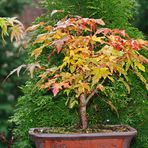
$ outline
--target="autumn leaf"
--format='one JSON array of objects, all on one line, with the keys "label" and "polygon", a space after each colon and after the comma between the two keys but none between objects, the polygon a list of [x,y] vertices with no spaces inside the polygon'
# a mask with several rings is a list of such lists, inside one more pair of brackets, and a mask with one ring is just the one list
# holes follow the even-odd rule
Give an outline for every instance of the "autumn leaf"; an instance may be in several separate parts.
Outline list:
[{"label": "autumn leaf", "polygon": [[31,26],[26,29],[26,32],[30,32],[34,31],[41,26],[45,25],[44,24],[44,22],[39,22],[41,23],[37,24]]},{"label": "autumn leaf", "polygon": [[6,18],[7,21],[10,26],[13,26],[17,24],[18,25],[23,26],[23,25],[18,19],[17,21],[17,17],[13,17],[9,18]]},{"label": "autumn leaf", "polygon": [[17,42],[21,40],[19,39],[22,39],[24,35],[24,27],[22,23],[15,18],[17,17],[7,18],[1,18],[0,16],[0,27],[2,31],[1,30],[1,34],[4,44],[5,42],[5,41],[4,37],[8,35],[8,29],[11,30],[11,40],[12,42],[14,38]]},{"label": "autumn leaf", "polygon": [[111,29],[105,28],[101,28],[97,30],[94,35],[96,36],[97,34],[101,34],[105,35],[105,36],[111,32]]},{"label": "autumn leaf", "polygon": [[52,91],[54,96],[56,96],[58,93],[62,88],[60,84],[56,83],[55,82],[52,86]]},{"label": "autumn leaf", "polygon": [[19,77],[20,72],[22,68],[26,68],[27,65],[23,64],[24,65],[21,65],[18,67],[12,70],[9,74],[5,79],[4,81],[10,77],[10,76],[16,72],[18,77]]},{"label": "autumn leaf", "polygon": [[3,18],[0,17],[0,23],[1,35],[4,43],[5,43],[4,36],[7,36],[8,34],[7,30],[8,26],[7,25],[7,21]]},{"label": "autumn leaf", "polygon": [[105,42],[101,39],[104,39],[102,37],[92,36],[92,39],[93,41],[102,43]]},{"label": "autumn leaf", "polygon": [[42,68],[41,67],[39,63],[30,63],[32,64],[28,64],[26,70],[28,70],[30,73],[31,78],[33,78],[33,75],[36,68],[38,69]]},{"label": "autumn leaf", "polygon": [[[45,42],[46,40],[51,41],[49,40],[50,38],[50,37],[48,33],[46,33],[38,35],[35,41],[34,40],[34,44],[41,43]],[[52,40],[52,39],[51,38],[51,40]]]},{"label": "autumn leaf", "polygon": [[97,24],[104,26],[105,24],[105,22],[101,19],[94,19],[93,21]]},{"label": "autumn leaf", "polygon": [[140,61],[141,62],[147,64],[148,64],[148,59],[145,57],[141,55],[139,55],[138,58]]},{"label": "autumn leaf", "polygon": [[126,34],[125,30],[113,29],[112,34],[115,35],[122,35],[124,37],[130,37]]},{"label": "autumn leaf", "polygon": [[59,13],[63,13],[65,11],[63,10],[53,10],[50,15],[51,15],[51,18],[54,14]]},{"label": "autumn leaf", "polygon": [[144,65],[140,64],[142,63],[136,62],[135,61],[135,66],[137,66],[139,70],[143,71],[144,72],[145,72],[145,68]]},{"label": "autumn leaf", "polygon": [[75,67],[74,66],[70,66],[70,71],[72,74],[75,70]]},{"label": "autumn leaf", "polygon": [[108,75],[108,79],[112,81],[114,84],[115,81],[113,77],[109,76]]},{"label": "autumn leaf", "polygon": [[24,30],[23,26],[17,25],[13,26],[11,28],[11,40],[12,42],[15,38],[17,42],[21,40],[23,38],[24,34]]},{"label": "autumn leaf", "polygon": [[43,49],[46,45],[43,44],[41,47],[37,48],[34,50],[33,51],[31,55],[31,56],[35,56],[35,59],[39,58],[37,57],[40,56],[41,52],[42,54]]},{"label": "autumn leaf", "polygon": [[65,37],[61,39],[53,41],[53,43],[52,43],[55,47],[56,48],[58,53],[60,53],[63,48],[62,48],[65,44],[67,42],[72,38],[70,36],[66,36],[68,37]]},{"label": "autumn leaf", "polygon": [[105,89],[105,88],[102,84],[98,84],[100,85],[97,85],[97,90],[104,91]]}]

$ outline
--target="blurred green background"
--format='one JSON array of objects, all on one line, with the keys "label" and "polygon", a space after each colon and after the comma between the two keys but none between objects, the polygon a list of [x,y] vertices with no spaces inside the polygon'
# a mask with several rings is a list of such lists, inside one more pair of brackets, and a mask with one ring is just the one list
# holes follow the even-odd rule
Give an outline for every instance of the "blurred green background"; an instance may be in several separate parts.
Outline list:
[{"label": "blurred green background", "polygon": [[[1,143],[6,143],[11,141],[10,138],[12,137],[11,134],[11,128],[12,128],[8,122],[9,117],[14,114],[13,113],[14,108],[17,98],[22,94],[19,87],[20,86],[27,80],[27,79],[25,75],[20,76],[22,77],[18,77],[15,75],[10,76],[4,83],[4,80],[10,72],[11,71],[15,68],[24,63],[25,57],[26,56],[23,47],[20,46],[16,43],[11,43],[9,37],[6,37],[7,44],[3,45],[1,37],[0,40],[0,148],[6,147],[7,148],[8,146],[7,144],[3,144]],[[0,0],[0,17],[12,17],[14,16],[21,20],[25,26],[26,27],[31,24],[35,17],[40,14],[40,10],[36,8],[34,0]],[[9,141],[4,141],[7,139]],[[30,14],[32,12],[31,16]]]}]

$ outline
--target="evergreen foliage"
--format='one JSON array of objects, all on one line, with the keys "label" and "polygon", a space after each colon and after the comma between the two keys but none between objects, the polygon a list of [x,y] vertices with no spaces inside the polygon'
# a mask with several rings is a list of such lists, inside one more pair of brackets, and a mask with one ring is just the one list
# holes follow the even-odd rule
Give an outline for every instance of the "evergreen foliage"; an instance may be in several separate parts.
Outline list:
[{"label": "evergreen foliage", "polygon": [[138,10],[138,14],[136,18],[136,22],[135,22],[137,27],[143,32],[144,32],[148,39],[148,28],[147,30],[148,26],[148,1],[146,0],[137,0],[139,5]]},{"label": "evergreen foliage", "polygon": [[90,17],[97,18],[101,18],[105,21],[106,25],[106,27],[110,28],[114,28],[125,29],[130,36],[131,34],[131,37],[142,37],[142,34],[134,27],[129,23],[129,21],[131,22],[135,21],[133,20],[134,12],[135,14],[137,3],[136,5],[135,0],[92,0],[94,1],[88,0],[74,0],[76,1],[70,0],[64,0],[58,1],[60,0],[55,0],[54,2],[51,0],[46,0],[44,1],[45,9],[46,7],[49,11],[56,10],[64,10],[65,12],[65,14],[74,15],[79,15],[83,17]]},{"label": "evergreen foliage", "polygon": [[[29,141],[28,132],[29,128],[34,127],[57,126],[69,126],[77,123],[77,112],[70,111],[65,105],[64,99],[60,99],[57,97],[53,99],[50,95],[45,92],[36,93],[33,87],[36,83],[36,75],[33,80],[27,82],[23,89],[24,96],[19,98],[17,108],[15,111],[15,114],[10,121],[15,123],[16,127],[14,131],[17,137],[17,141],[14,146],[14,148],[27,148],[32,147]],[[99,100],[91,102],[91,107],[89,111],[90,116],[93,116],[89,124],[101,123],[102,121],[105,125],[106,123],[113,124],[128,124],[136,128],[139,133],[136,141],[133,142],[132,148],[148,148],[147,124],[148,120],[146,117],[148,111],[147,107],[148,101],[148,92],[146,92],[143,84],[137,79],[132,72],[130,81],[132,92],[130,95],[128,95],[123,85],[117,82],[112,89],[113,90],[109,90],[110,97],[113,101],[114,104],[117,108],[120,115],[118,119],[115,113],[111,113],[107,105],[103,101]],[[60,0],[62,1],[57,0],[53,1],[49,0],[45,0],[44,7],[51,11],[54,10],[65,10],[65,13],[61,14],[54,14],[55,21],[59,18],[63,17],[65,14],[78,15],[85,17],[103,18],[109,28],[116,28],[125,29],[133,37],[142,37],[142,34],[127,21],[132,21],[133,12],[135,11],[134,6],[135,4],[133,0],[111,0],[96,0],[92,1],[86,0]],[[40,18],[40,20],[46,20],[49,25],[52,21],[49,13],[45,18]],[[34,45],[30,45],[28,49],[28,56],[35,49]],[[46,62],[45,56],[42,56],[39,60]],[[27,62],[34,62],[33,58],[28,58]],[[35,31],[37,34],[43,31],[39,29]],[[104,107],[99,108],[98,104],[102,103]],[[61,92],[60,97],[65,97]],[[57,60],[52,62],[58,63]],[[49,53],[45,53],[46,56]],[[121,101],[120,105],[115,105],[120,103]],[[146,57],[148,54],[145,53]],[[100,111],[101,113],[102,116],[100,116]],[[53,105],[56,104],[56,107]]]}]

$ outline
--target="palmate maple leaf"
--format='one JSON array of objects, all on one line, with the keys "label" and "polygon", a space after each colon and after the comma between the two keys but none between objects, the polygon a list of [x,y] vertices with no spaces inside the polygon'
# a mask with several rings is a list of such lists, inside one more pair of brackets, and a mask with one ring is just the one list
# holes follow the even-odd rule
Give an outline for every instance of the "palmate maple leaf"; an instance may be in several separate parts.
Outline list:
[{"label": "palmate maple leaf", "polygon": [[24,28],[23,24],[19,21],[18,21],[16,17],[8,18],[0,17],[0,25],[2,40],[3,38],[3,43],[6,43],[4,37],[7,36],[8,36],[8,30],[10,30],[11,40],[12,41],[15,39],[17,42],[21,40],[24,36]]},{"label": "palmate maple leaf", "polygon": [[20,72],[22,69],[23,68],[24,68],[28,71],[30,72],[30,77],[33,78],[33,76],[35,69],[41,69],[41,67],[39,63],[33,63],[29,64],[23,64],[12,70],[9,74],[5,79],[3,82],[5,82],[9,77],[15,73],[17,73],[18,78],[20,74]]}]

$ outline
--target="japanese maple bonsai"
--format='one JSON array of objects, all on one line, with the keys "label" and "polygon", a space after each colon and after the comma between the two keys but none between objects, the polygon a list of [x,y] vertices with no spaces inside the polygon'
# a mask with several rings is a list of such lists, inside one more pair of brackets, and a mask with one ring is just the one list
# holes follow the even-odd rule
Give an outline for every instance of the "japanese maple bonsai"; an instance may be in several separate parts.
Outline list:
[{"label": "japanese maple bonsai", "polygon": [[[141,39],[136,40],[131,38],[126,34],[124,30],[104,28],[105,23],[100,19],[96,19],[82,18],[78,16],[77,17],[67,18],[62,19],[56,24],[52,26],[48,25],[45,23],[41,22],[28,28],[27,31],[32,32],[40,26],[44,31],[44,33],[38,34],[36,38],[31,41],[37,48],[32,51],[31,55],[35,57],[37,64],[39,75],[39,80],[36,86],[38,89],[42,89],[53,92],[53,97],[58,95],[58,93],[62,91],[67,94],[67,104],[70,104],[70,106],[79,105],[80,124],[80,128],[84,130],[88,128],[88,124],[87,109],[91,100],[95,98],[94,96],[100,92],[105,93],[106,86],[110,83],[114,83],[116,78],[123,83],[127,89],[128,93],[130,93],[130,87],[128,84],[128,74],[129,70],[133,71],[138,77],[146,86],[148,90],[148,86],[145,78],[143,77],[141,72],[145,72],[145,68],[143,63],[148,63],[148,59],[141,55],[139,51],[143,49],[147,50],[148,42]],[[38,57],[45,53],[46,49],[50,54],[47,55],[48,65],[43,65],[42,61],[38,62]],[[50,62],[56,56],[57,60],[62,58],[62,59],[57,66],[55,63]],[[74,95],[75,99],[70,100]],[[109,103],[113,106],[112,102]]]}]

